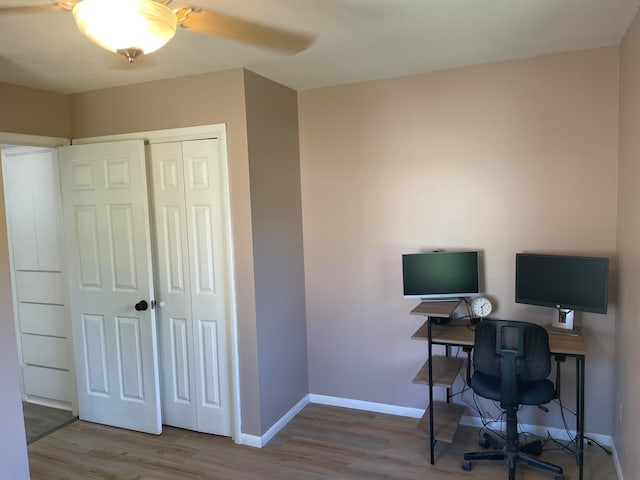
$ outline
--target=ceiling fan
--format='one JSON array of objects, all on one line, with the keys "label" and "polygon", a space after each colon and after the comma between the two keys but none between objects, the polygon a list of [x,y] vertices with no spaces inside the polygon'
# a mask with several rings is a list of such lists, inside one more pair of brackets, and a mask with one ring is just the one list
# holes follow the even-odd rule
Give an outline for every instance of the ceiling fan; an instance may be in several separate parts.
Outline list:
[{"label": "ceiling fan", "polygon": [[65,1],[45,2],[41,5],[0,7],[0,15],[35,12],[71,11],[80,31],[95,43],[106,49],[125,56],[131,64],[141,55],[150,53],[162,47],[173,37],[178,26],[190,31],[240,42],[289,54],[299,53],[309,47],[313,39],[306,35],[241,19],[236,17],[192,6],[172,5],[173,0],[63,0]]}]

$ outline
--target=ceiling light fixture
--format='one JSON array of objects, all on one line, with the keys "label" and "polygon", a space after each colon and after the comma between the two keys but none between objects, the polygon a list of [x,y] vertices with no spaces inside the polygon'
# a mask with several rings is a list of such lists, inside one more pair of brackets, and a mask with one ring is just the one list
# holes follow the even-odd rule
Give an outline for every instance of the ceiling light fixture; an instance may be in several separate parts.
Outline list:
[{"label": "ceiling light fixture", "polygon": [[150,0],[83,0],[75,5],[73,9],[73,15],[79,29],[96,44],[108,50],[125,56],[132,64],[138,56],[156,51],[174,37],[177,25],[177,18],[173,11],[163,4]]}]

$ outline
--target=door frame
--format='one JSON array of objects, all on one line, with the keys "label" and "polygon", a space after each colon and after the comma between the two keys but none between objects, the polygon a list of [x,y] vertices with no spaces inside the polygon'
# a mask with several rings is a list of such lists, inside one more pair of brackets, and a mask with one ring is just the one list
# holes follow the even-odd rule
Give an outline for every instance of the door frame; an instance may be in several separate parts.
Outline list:
[{"label": "door frame", "polygon": [[226,320],[229,326],[227,340],[229,348],[229,354],[231,405],[232,438],[235,443],[242,443],[240,395],[237,315],[235,285],[233,239],[231,224],[231,213],[229,179],[229,169],[226,136],[226,124],[211,124],[199,126],[137,132],[73,139],[71,143],[75,145],[135,139],[141,139],[150,144],[157,143],[177,142],[193,140],[201,140],[214,138],[218,139],[220,151],[221,184],[225,254],[225,265],[224,263],[226,290]]}]

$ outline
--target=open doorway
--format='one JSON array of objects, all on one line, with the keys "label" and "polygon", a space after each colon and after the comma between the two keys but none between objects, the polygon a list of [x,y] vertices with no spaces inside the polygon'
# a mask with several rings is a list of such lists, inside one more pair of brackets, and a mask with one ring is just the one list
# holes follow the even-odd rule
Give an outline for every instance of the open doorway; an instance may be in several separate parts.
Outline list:
[{"label": "open doorway", "polygon": [[71,340],[71,323],[68,311],[61,220],[61,204],[57,152],[57,148],[2,145],[1,151],[10,274],[22,398],[28,439],[39,437],[77,415],[75,378]]}]

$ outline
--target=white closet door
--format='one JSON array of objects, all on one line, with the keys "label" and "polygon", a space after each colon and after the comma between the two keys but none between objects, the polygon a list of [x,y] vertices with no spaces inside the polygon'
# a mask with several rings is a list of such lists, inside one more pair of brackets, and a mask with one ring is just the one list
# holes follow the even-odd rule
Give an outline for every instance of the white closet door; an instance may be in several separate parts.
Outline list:
[{"label": "white closet door", "polygon": [[156,144],[150,147],[152,168],[156,233],[159,298],[162,304],[159,314],[163,379],[163,402],[164,422],[171,425],[226,436],[231,435],[231,410],[225,298],[222,195],[218,147],[218,141],[213,139],[178,143]]},{"label": "white closet door", "polygon": [[152,182],[156,251],[156,281],[157,297],[160,307],[157,311],[159,330],[163,423],[191,430],[197,430],[194,352],[193,348],[193,325],[192,321],[187,229],[182,154],[181,143],[150,145],[150,169],[152,173]]},{"label": "white closet door", "polygon": [[153,296],[149,221],[143,141],[130,141],[62,147],[60,153],[64,222],[66,237],[68,272],[78,389],[79,414],[81,419],[156,434],[161,433],[160,404],[155,316],[151,308],[139,311],[136,304],[143,300],[149,304]]}]

